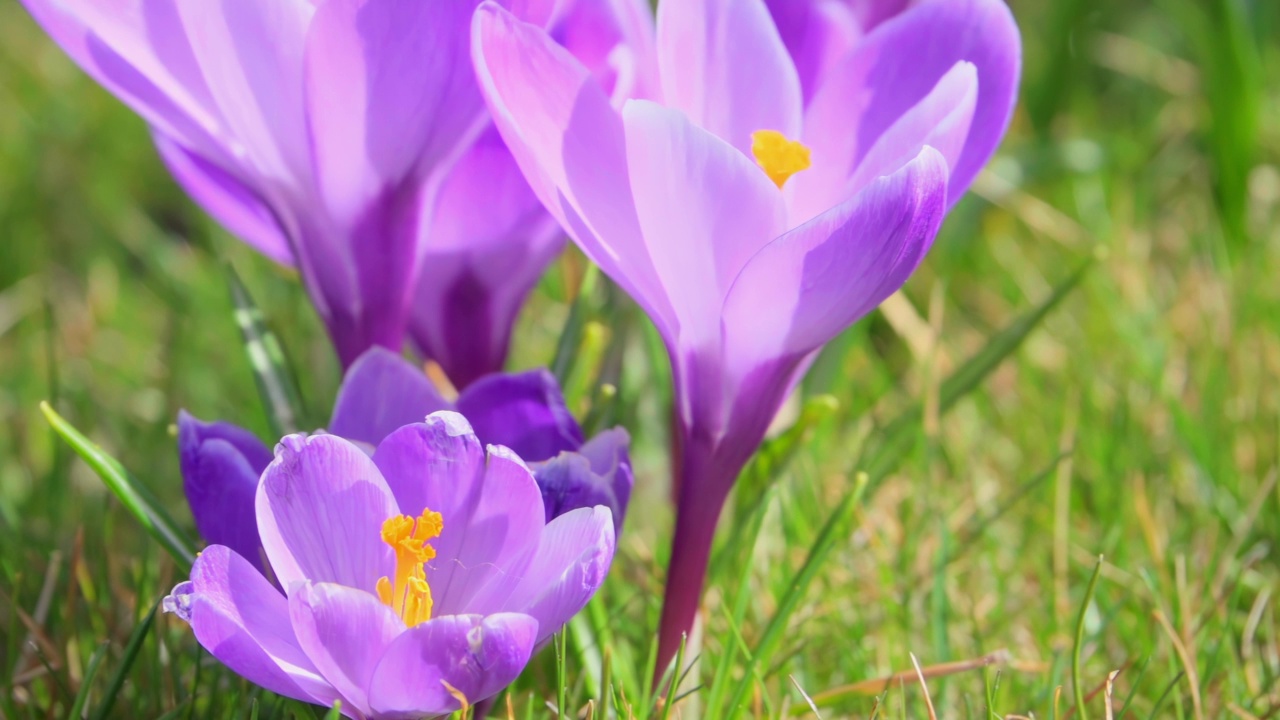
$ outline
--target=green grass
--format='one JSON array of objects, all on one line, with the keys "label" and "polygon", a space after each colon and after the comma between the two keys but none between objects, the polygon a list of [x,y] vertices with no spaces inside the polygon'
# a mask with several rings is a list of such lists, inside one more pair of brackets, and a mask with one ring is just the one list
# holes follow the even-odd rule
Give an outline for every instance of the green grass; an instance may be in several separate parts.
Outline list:
[{"label": "green grass", "polygon": [[[670,514],[666,498],[666,364],[642,318],[601,278],[577,306],[567,353],[557,351],[583,261],[571,253],[548,274],[522,318],[511,366],[557,364],[577,410],[592,424],[625,423],[635,438],[639,486],[609,583],[564,639],[535,660],[509,696],[514,717],[551,717],[548,702],[580,717],[814,717],[892,718],[929,716],[911,656],[918,658],[939,718],[1067,717],[1078,697],[1092,698],[1073,717],[1102,718],[1109,672],[1116,718],[1256,718],[1280,716],[1280,489],[1280,122],[1280,89],[1262,69],[1280,67],[1280,5],[1262,2],[1168,0],[1154,3],[1016,0],[1026,46],[1023,105],[996,162],[950,218],[934,252],[899,300],[834,342],[806,381],[802,426],[776,439],[730,504],[699,633],[686,648],[674,707],[648,692]],[[300,426],[322,424],[338,381],[338,366],[295,278],[239,245],[199,213],[164,174],[141,122],[72,67],[11,0],[0,0],[0,536],[0,718],[95,717],[247,718],[324,717],[240,682],[199,649],[185,625],[151,610],[179,577],[178,565],[51,428],[39,406],[43,400],[122,463],[190,537],[171,425],[178,409],[243,423],[268,438],[280,409],[265,410],[237,323],[225,263],[233,265],[300,374]],[[1094,257],[1084,280],[975,386],[967,364]],[[870,474],[861,503],[845,503],[861,470]],[[1106,560],[1088,593],[1099,554]]]}]

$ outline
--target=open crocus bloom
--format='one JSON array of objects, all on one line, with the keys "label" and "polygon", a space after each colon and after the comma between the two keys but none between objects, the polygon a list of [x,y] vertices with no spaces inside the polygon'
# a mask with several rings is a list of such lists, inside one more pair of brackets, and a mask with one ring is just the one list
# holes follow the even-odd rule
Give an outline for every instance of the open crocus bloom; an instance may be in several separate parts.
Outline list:
[{"label": "open crocus bloom", "polygon": [[351,442],[332,435],[284,437],[256,490],[256,515],[263,548],[283,593],[248,561],[226,546],[207,547],[195,561],[190,578],[165,598],[165,608],[189,622],[199,642],[220,661],[245,678],[281,695],[328,706],[341,699],[343,714],[355,718],[414,718],[444,715],[492,696],[516,678],[533,652],[587,603],[606,576],[614,551],[613,525],[607,507],[580,508],[546,523],[539,489],[526,465],[507,448],[490,445],[486,451],[460,414],[441,412],[390,433],[371,456]]},{"label": "open crocus bloom", "polygon": [[1015,24],[1001,0],[936,0],[921,2],[865,32],[823,69],[807,102],[796,66],[763,0],[669,0],[658,4],[656,49],[662,101],[630,100],[616,111],[586,68],[541,32],[490,1],[479,7],[474,24],[473,54],[480,83],[497,126],[540,199],[582,249],[645,309],[661,333],[672,359],[680,437],[677,520],[660,638],[659,669],[666,666],[694,619],[716,522],[732,484],[814,352],[900,287],[925,255],[949,206],[957,200],[997,145],[1010,116],[1021,52]]},{"label": "open crocus bloom", "polygon": [[[545,370],[490,375],[471,385],[454,404],[444,399],[421,371],[391,352],[376,347],[366,352],[346,373],[327,431],[353,442],[369,453],[391,433],[436,411],[455,409],[463,414],[482,442],[505,446],[530,465],[542,496],[546,522],[576,509],[600,505],[609,508],[616,532],[621,530],[634,479],[628,453],[629,437],[623,428],[607,430],[584,442],[582,430],[566,407],[555,378]],[[272,457],[269,448],[248,431],[226,422],[203,423],[184,412],[179,415],[179,447],[184,489],[199,532],[206,542],[226,546],[260,566],[261,542],[253,510],[259,479]]]},{"label": "open crocus bloom", "polygon": [[[77,63],[148,122],[162,157],[184,190],[227,229],[277,262],[296,266],[345,366],[374,344],[399,351],[410,322],[418,345],[442,364],[458,386],[502,367],[512,321],[521,302],[563,241],[547,220],[499,140],[484,131],[489,124],[469,60],[469,21],[479,0],[22,0],[34,17]],[[545,24],[621,96],[637,91],[652,31],[640,0],[508,0],[522,18]]]}]

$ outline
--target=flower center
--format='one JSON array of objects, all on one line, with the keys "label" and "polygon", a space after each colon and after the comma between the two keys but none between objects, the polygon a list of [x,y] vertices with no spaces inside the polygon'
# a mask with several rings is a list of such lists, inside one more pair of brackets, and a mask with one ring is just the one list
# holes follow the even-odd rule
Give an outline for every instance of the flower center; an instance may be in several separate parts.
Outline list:
[{"label": "flower center", "polygon": [[383,523],[381,531],[382,540],[395,550],[396,565],[393,577],[384,576],[377,581],[376,590],[380,600],[395,611],[410,628],[431,619],[433,601],[430,589],[425,577],[424,563],[436,557],[435,549],[426,542],[440,536],[443,529],[443,519],[440,513],[425,509],[417,519],[404,515],[393,516]]},{"label": "flower center", "polygon": [[752,151],[757,163],[780,189],[793,174],[809,168],[811,164],[810,149],[799,141],[789,140],[780,132],[773,130],[758,130],[752,133]]}]

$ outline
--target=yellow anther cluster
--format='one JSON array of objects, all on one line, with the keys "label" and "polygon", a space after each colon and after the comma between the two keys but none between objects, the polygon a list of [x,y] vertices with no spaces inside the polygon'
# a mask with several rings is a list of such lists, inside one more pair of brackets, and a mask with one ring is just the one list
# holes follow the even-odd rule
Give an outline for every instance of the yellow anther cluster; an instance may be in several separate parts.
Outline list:
[{"label": "yellow anther cluster", "polygon": [[376,588],[379,599],[394,610],[410,628],[431,619],[433,601],[429,585],[426,581],[424,564],[436,556],[435,549],[426,542],[439,536],[444,528],[442,514],[425,509],[417,519],[404,515],[393,516],[384,522],[381,530],[382,540],[394,550],[396,559],[394,578],[386,576],[379,579]]},{"label": "yellow anther cluster", "polygon": [[810,149],[799,141],[790,140],[780,132],[773,130],[759,130],[752,133],[752,153],[757,163],[780,189],[791,176],[812,166]]}]

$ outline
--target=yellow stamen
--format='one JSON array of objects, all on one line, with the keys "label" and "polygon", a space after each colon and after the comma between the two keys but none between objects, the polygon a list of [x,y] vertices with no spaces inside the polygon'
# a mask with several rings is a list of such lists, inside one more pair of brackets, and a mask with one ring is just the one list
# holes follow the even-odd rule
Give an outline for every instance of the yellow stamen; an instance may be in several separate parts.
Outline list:
[{"label": "yellow stamen", "polygon": [[426,542],[439,536],[443,530],[442,514],[425,509],[418,519],[403,515],[394,516],[385,521],[381,530],[382,540],[395,550],[396,562],[394,576],[379,578],[375,589],[381,602],[389,606],[411,627],[430,619],[433,605],[430,589],[425,577],[424,563],[436,557],[435,549]]},{"label": "yellow stamen", "polygon": [[769,178],[781,189],[791,175],[811,167],[811,150],[799,141],[790,140],[776,130],[759,130],[752,133],[752,152],[759,166],[764,169]]}]

